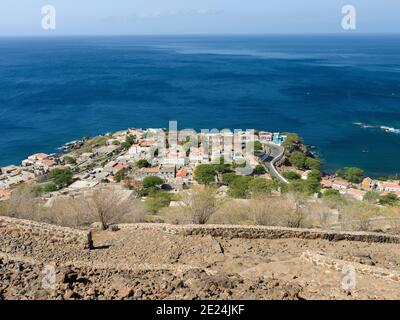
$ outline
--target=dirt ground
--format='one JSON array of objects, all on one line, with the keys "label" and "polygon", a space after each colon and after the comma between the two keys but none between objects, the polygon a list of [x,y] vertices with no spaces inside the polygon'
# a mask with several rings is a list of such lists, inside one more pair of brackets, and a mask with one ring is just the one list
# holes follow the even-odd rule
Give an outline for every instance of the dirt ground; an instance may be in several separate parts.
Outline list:
[{"label": "dirt ground", "polygon": [[[51,241],[39,238],[32,239],[24,235],[23,241],[16,243],[13,239],[22,239],[15,229],[11,233],[0,227],[2,238],[0,245],[0,296],[4,299],[38,299],[42,298],[59,299],[400,299],[400,246],[395,244],[343,241],[333,242],[325,240],[285,239],[229,239],[195,235],[188,236],[169,234],[160,229],[143,230],[124,228],[117,231],[95,231],[93,235],[95,249],[90,251],[69,244],[53,245]],[[42,290],[37,282],[40,277],[40,267],[46,264],[55,264],[57,271],[57,286],[53,290]],[[15,268],[23,269],[21,277]],[[348,268],[355,271],[349,273]]]}]

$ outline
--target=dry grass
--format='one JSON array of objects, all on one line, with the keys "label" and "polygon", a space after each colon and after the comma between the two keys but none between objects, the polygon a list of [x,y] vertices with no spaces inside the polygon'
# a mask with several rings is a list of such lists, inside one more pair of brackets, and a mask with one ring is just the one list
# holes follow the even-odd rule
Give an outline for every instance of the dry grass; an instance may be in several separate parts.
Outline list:
[{"label": "dry grass", "polygon": [[400,233],[400,207],[395,207],[391,208],[387,208],[389,209],[385,210],[384,215],[387,219],[387,223],[390,227],[390,228],[389,232],[395,234],[399,235]]},{"label": "dry grass", "polygon": [[341,217],[340,221],[342,230],[365,231],[372,231],[372,223],[373,219],[382,216],[383,210],[377,206],[372,205],[362,202],[353,202],[346,205],[341,211]]},{"label": "dry grass", "polygon": [[223,204],[215,213],[210,219],[209,223],[214,224],[230,224],[235,225],[233,224],[244,225],[249,225],[253,224],[253,222],[248,214],[246,208],[248,206],[241,201],[237,201],[233,200],[232,201],[228,201]]},{"label": "dry grass", "polygon": [[289,194],[281,197],[264,197],[241,202],[235,201],[228,202],[211,218],[210,222],[220,224],[238,224],[274,226],[281,226],[298,228],[301,227],[307,227],[311,225],[311,221],[309,217],[308,211],[305,206],[305,199],[295,194]]},{"label": "dry grass", "polygon": [[88,194],[77,199],[78,205],[80,208],[80,212],[89,217],[101,223],[103,230],[107,230],[110,225],[123,222],[141,222],[145,220],[146,211],[138,200],[134,201],[120,191],[113,188],[103,188],[101,189],[94,189]]},{"label": "dry grass", "polygon": [[65,197],[58,197],[53,200],[51,206],[47,207],[43,206],[35,196],[30,188],[24,188],[14,191],[11,198],[3,207],[0,214],[17,218],[37,221],[66,226],[74,227],[87,226],[95,222],[100,222],[105,230],[112,224],[125,222],[128,223],[141,222],[145,220],[146,211],[143,204],[138,200],[133,200],[123,196],[120,190],[116,190],[112,188],[98,189],[94,189],[90,193],[77,198]]},{"label": "dry grass", "polygon": [[[354,200],[333,201],[324,199],[313,199],[295,194],[286,194],[282,196],[269,196],[249,200],[219,199],[213,189],[200,189],[194,188],[182,194],[179,200],[181,206],[174,208],[165,208],[161,210],[159,218],[167,223],[180,224],[203,224],[208,223],[219,224],[258,225],[292,227],[296,228],[307,227],[330,229],[338,229],[348,231],[368,231],[387,230],[391,233],[400,234],[400,207],[384,207]],[[100,189],[94,189],[79,198],[61,197],[55,198],[50,206],[43,206],[36,197],[34,189],[28,186],[14,191],[10,200],[0,202],[0,214],[18,218],[45,222],[64,226],[79,227],[86,226],[99,221],[104,229],[115,223],[130,223],[146,221],[147,212],[144,205],[141,201],[129,198],[123,191],[111,187]]]},{"label": "dry grass", "polygon": [[168,210],[164,210],[164,214],[168,222],[182,224],[186,223],[193,224],[204,224],[208,222],[213,214],[217,211],[220,205],[217,199],[215,190],[211,188],[193,188],[182,194],[179,200],[179,207],[175,208],[169,208]]}]

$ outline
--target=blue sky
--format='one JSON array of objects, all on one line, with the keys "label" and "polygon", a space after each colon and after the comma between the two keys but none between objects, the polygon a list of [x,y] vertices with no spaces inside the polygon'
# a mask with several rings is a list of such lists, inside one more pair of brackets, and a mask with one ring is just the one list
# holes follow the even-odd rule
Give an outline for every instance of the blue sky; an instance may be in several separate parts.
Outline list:
[{"label": "blue sky", "polygon": [[160,34],[220,34],[233,33],[237,34],[298,33],[336,33],[345,32],[341,27],[341,7],[349,3],[357,8],[357,33],[400,33],[400,0],[394,0],[291,0],[139,0],[0,0],[0,35],[46,35],[50,33],[41,29],[41,6],[49,4],[54,5],[57,11],[57,29],[51,33],[59,35]]}]

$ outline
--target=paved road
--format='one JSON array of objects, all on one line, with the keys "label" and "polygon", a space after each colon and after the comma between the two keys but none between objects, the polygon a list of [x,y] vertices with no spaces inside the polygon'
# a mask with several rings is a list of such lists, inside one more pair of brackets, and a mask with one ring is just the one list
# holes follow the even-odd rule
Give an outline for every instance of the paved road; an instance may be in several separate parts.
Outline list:
[{"label": "paved road", "polygon": [[285,149],[283,147],[270,143],[266,145],[265,150],[266,151],[259,154],[258,155],[260,159],[261,159],[270,175],[278,179],[280,182],[288,184],[289,183],[277,170],[274,165],[278,161],[283,157]]}]

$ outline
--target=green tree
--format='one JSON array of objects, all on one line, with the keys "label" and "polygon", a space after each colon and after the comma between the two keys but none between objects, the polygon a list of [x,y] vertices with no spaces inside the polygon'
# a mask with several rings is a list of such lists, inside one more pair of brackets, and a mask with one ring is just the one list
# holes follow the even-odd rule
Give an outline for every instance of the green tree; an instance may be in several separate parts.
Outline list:
[{"label": "green tree", "polygon": [[121,147],[126,150],[127,150],[132,146],[127,142],[125,141],[121,143]]},{"label": "green tree", "polygon": [[312,171],[308,173],[307,180],[315,180],[319,182],[321,181],[321,172],[318,170],[310,170]]},{"label": "green tree", "polygon": [[239,177],[233,180],[229,187],[229,195],[235,198],[248,198],[250,194],[249,185],[250,181],[254,178],[246,176],[245,176],[239,176]]},{"label": "green tree", "polygon": [[144,178],[142,182],[144,188],[149,188],[160,187],[164,182],[165,181],[161,178],[156,176],[151,176]]},{"label": "green tree", "polygon": [[340,177],[344,179],[345,177],[344,170],[342,169],[338,169],[335,174],[336,174],[337,177]]},{"label": "green tree", "polygon": [[275,183],[271,180],[267,180],[262,178],[255,178],[251,180],[250,180],[248,184],[249,192],[254,196],[265,194],[271,194],[271,193],[276,187]]},{"label": "green tree", "polygon": [[286,171],[285,173],[284,171],[282,175],[287,179],[290,180],[297,180],[301,179],[301,177],[298,173],[291,171]]},{"label": "green tree", "polygon": [[209,185],[215,182],[215,178],[216,174],[215,167],[212,165],[203,164],[196,167],[195,172],[195,177],[196,181],[200,183],[205,185]]},{"label": "green tree", "polygon": [[131,135],[127,135],[124,142],[121,143],[121,147],[126,150],[130,148],[135,142],[136,141],[136,137]]},{"label": "green tree", "polygon": [[68,168],[55,168],[50,171],[48,175],[48,178],[54,182],[57,186],[59,188],[65,187],[73,183],[73,175],[72,171]]},{"label": "green tree", "polygon": [[311,157],[307,157],[305,163],[305,165],[308,169],[313,170],[318,170],[318,172],[321,168],[321,162],[317,159]]},{"label": "green tree", "polygon": [[161,209],[170,205],[171,199],[171,195],[164,191],[159,189],[155,190],[152,190],[147,197],[145,202],[147,207],[152,213],[156,213]]},{"label": "green tree", "polygon": [[121,170],[119,171],[114,175],[114,179],[116,182],[120,182],[126,178],[126,172],[125,170]]},{"label": "green tree", "polygon": [[312,179],[308,178],[305,182],[304,186],[305,188],[304,190],[306,194],[311,195],[319,192],[321,188],[320,181],[316,179]]},{"label": "green tree", "polygon": [[141,168],[147,168],[151,167],[151,164],[146,160],[144,159],[140,159],[142,160],[138,160],[135,164],[137,168],[138,166],[139,170]]},{"label": "green tree", "polygon": [[364,171],[361,169],[354,167],[346,167],[344,170],[344,178],[350,182],[355,183],[360,183],[362,180],[364,176]]},{"label": "green tree", "polygon": [[289,149],[293,147],[295,145],[299,144],[301,141],[300,137],[297,134],[293,133],[286,133],[287,137],[285,141],[283,142],[282,146]]},{"label": "green tree", "polygon": [[258,164],[255,168],[253,172],[254,174],[258,175],[262,175],[266,173],[265,167],[261,164]]},{"label": "green tree", "polygon": [[289,159],[290,163],[294,166],[300,169],[304,168],[305,167],[306,157],[302,152],[298,151],[294,151],[290,156]]},{"label": "green tree", "polygon": [[231,166],[229,164],[221,163],[219,164],[213,164],[213,168],[215,172],[220,173],[226,173],[231,171]]},{"label": "green tree", "polygon": [[296,192],[296,193],[300,193],[304,194],[307,193],[306,188],[306,181],[304,180],[292,180],[288,187],[289,191]]},{"label": "green tree", "polygon": [[127,135],[125,141],[126,142],[130,145],[130,146],[134,144],[136,140],[136,137],[132,135]]},{"label": "green tree", "polygon": [[238,176],[236,173],[232,172],[228,172],[230,173],[226,173],[222,175],[222,180],[223,184],[228,185],[229,185],[237,178],[241,176]]},{"label": "green tree", "polygon": [[380,205],[393,206],[399,203],[399,199],[396,194],[392,193],[389,193],[389,194],[382,196],[379,197],[379,203]]},{"label": "green tree", "polygon": [[320,175],[319,171],[313,171],[309,173],[307,180],[292,180],[289,186],[289,190],[307,195],[311,195],[315,193],[319,192],[320,188],[321,188],[320,181]]}]

